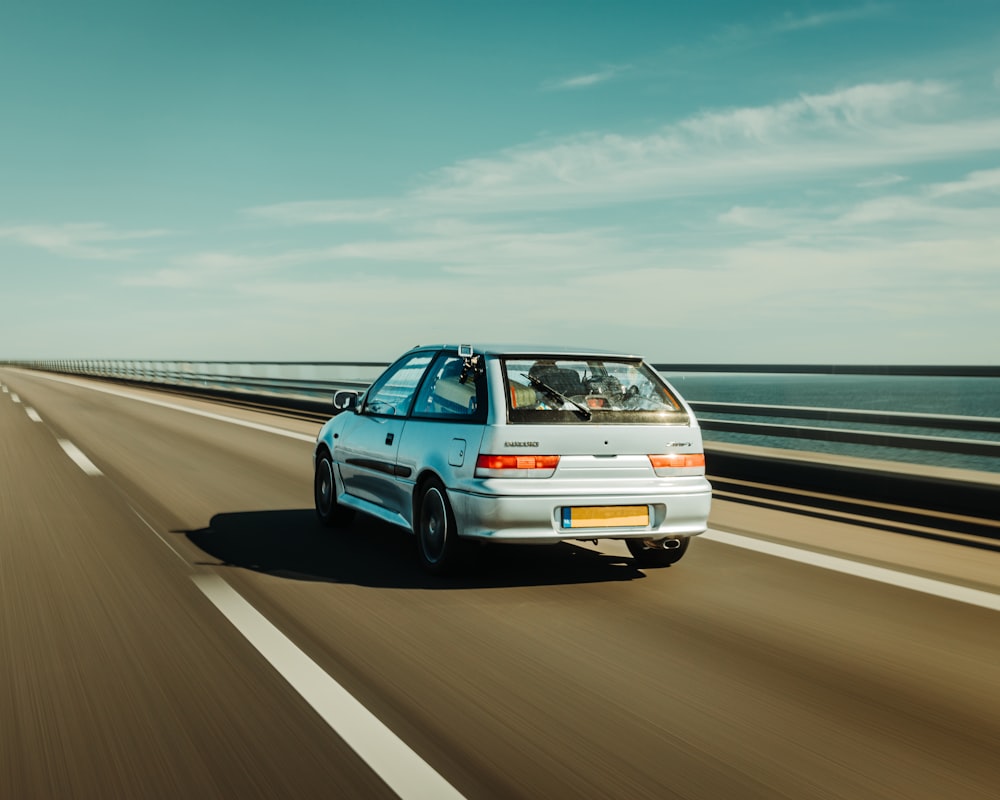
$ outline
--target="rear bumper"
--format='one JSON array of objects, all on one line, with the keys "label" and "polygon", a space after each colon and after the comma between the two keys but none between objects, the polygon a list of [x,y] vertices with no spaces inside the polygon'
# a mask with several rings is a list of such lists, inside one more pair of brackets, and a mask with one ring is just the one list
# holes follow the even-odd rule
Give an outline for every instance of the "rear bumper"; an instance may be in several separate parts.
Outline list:
[{"label": "rear bumper", "polygon": [[[660,487],[659,491],[604,494],[515,495],[507,494],[482,494],[450,490],[449,495],[461,536],[493,542],[546,544],[569,540],[620,539],[649,539],[698,535],[706,530],[711,502],[711,487],[706,479],[686,480],[677,487]],[[650,523],[645,526],[568,528],[563,526],[563,508],[585,506],[624,506],[648,506]]]}]

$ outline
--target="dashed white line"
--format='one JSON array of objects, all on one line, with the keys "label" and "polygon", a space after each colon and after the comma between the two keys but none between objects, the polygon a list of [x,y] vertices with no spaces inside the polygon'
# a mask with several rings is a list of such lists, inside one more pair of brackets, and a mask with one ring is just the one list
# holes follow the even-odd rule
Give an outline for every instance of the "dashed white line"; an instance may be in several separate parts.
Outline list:
[{"label": "dashed white line", "polygon": [[25,411],[28,417],[34,422],[38,423],[42,422],[42,419],[35,409],[31,407],[26,406]]},{"label": "dashed white line", "polygon": [[74,444],[70,441],[65,439],[57,439],[58,443],[70,458],[88,475],[97,476],[103,474],[84,453]]},{"label": "dashed white line", "polygon": [[463,800],[463,796],[366,708],[312,660],[218,575],[198,575],[191,578],[201,591],[327,723],[382,779],[402,800]]},{"label": "dashed white line", "polygon": [[10,394],[11,400],[15,403],[20,403],[21,401],[19,395],[15,393],[11,392]]},{"label": "dashed white line", "polygon": [[943,581],[926,578],[833,556],[730,533],[710,529],[699,537],[765,554],[867,579],[993,610],[1000,611],[1000,594],[956,585]]}]

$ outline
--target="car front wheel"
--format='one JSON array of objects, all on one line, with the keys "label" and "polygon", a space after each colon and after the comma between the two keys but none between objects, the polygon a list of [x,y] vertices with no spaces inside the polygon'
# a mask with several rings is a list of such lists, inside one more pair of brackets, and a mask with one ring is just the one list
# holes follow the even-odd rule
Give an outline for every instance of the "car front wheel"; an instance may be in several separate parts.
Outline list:
[{"label": "car front wheel", "polygon": [[660,547],[647,547],[645,541],[638,539],[627,539],[626,544],[636,566],[648,568],[653,568],[670,566],[680,560],[686,552],[690,541],[689,536],[672,541],[677,541],[678,545],[671,549],[664,549]]},{"label": "car front wheel", "polygon": [[354,515],[354,510],[340,505],[337,501],[336,486],[334,475],[334,466],[331,455],[324,450],[317,454],[314,484],[314,499],[317,515],[323,524],[331,527],[335,526],[339,527],[349,525]]}]

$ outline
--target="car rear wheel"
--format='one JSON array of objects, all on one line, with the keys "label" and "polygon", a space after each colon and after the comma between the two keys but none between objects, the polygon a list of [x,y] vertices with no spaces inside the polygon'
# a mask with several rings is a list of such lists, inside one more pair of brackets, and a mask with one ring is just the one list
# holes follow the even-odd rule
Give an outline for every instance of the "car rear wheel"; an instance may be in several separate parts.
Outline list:
[{"label": "car rear wheel", "polygon": [[648,547],[645,541],[640,539],[627,539],[626,544],[637,566],[649,568],[665,567],[674,564],[682,558],[689,545],[689,536],[671,541],[677,541],[678,545],[671,549],[664,549],[660,547]]},{"label": "car rear wheel", "polygon": [[459,538],[455,517],[447,497],[447,493],[443,484],[435,478],[430,478],[422,485],[419,495],[419,505],[416,516],[416,534],[418,555],[422,568],[433,574],[446,574],[455,572],[467,563],[470,545]]},{"label": "car rear wheel", "polygon": [[354,517],[354,511],[341,505],[337,501],[334,468],[331,455],[323,449],[317,456],[314,483],[314,499],[317,515],[324,525],[332,527],[340,527],[348,525]]}]

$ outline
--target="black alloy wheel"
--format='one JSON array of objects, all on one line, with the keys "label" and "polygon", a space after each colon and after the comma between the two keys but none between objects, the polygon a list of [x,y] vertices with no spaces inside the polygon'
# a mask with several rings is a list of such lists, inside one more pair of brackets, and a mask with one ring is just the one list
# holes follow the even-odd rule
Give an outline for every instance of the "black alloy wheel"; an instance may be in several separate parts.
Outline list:
[{"label": "black alloy wheel", "polygon": [[430,573],[440,575],[453,573],[466,564],[470,545],[459,538],[456,522],[444,485],[437,478],[429,478],[420,489],[415,529],[418,555],[422,567]]},{"label": "black alloy wheel", "polygon": [[354,516],[354,511],[341,505],[337,501],[334,468],[331,455],[326,450],[322,450],[317,456],[314,483],[314,501],[317,515],[323,524],[329,527],[340,527],[348,525]]}]

